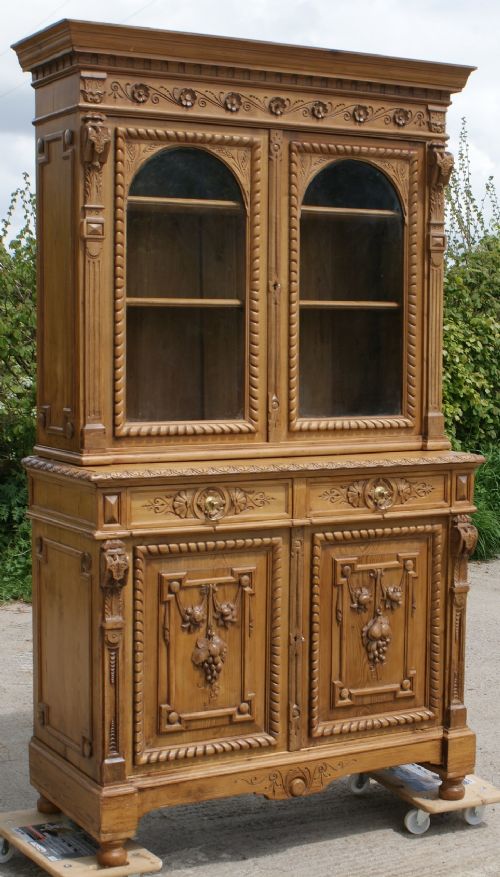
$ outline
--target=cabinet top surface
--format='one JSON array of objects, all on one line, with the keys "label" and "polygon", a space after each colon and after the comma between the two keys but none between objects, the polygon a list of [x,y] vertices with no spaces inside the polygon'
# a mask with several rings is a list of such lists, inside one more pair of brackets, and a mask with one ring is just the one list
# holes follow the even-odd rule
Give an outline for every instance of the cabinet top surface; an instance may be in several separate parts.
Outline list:
[{"label": "cabinet top surface", "polygon": [[[160,60],[177,60],[231,67],[235,66],[311,76],[346,77],[357,80],[418,86],[456,92],[462,89],[474,67],[461,65],[391,57],[328,49],[187,33],[65,19],[13,44],[23,70],[32,70],[52,60],[70,53],[94,53],[117,56],[121,59],[143,57]],[[100,66],[94,59],[90,66]]]}]

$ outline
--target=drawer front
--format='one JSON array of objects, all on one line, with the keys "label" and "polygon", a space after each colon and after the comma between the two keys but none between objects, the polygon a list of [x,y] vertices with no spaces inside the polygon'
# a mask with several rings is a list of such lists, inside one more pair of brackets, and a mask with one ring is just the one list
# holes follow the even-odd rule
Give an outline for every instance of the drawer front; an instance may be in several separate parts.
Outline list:
[{"label": "drawer front", "polygon": [[201,524],[215,525],[220,522],[237,522],[266,520],[282,522],[291,518],[290,498],[291,494],[290,484],[286,481],[258,482],[253,481],[247,484],[202,485],[169,487],[168,489],[156,488],[135,488],[130,491],[130,518],[131,526],[157,527],[162,528],[194,526]]},{"label": "drawer front", "polygon": [[312,584],[310,598],[310,706],[309,729],[311,737],[377,732],[384,729],[428,724],[440,719],[441,704],[442,592],[442,527],[438,523],[384,528],[317,533],[313,535]]},{"label": "drawer front", "polygon": [[134,552],[134,759],[137,766],[169,763],[175,768],[177,763],[250,750],[269,751],[269,747],[280,747],[286,708],[283,686],[286,640],[286,603],[283,592],[287,555],[285,540],[278,536],[182,542],[170,542],[138,546]]},{"label": "drawer front", "polygon": [[369,478],[348,477],[316,479],[308,481],[308,512],[311,517],[334,516],[345,517],[346,514],[370,514],[402,509],[413,510],[444,507],[448,506],[447,489],[447,476],[443,474],[404,474]]}]

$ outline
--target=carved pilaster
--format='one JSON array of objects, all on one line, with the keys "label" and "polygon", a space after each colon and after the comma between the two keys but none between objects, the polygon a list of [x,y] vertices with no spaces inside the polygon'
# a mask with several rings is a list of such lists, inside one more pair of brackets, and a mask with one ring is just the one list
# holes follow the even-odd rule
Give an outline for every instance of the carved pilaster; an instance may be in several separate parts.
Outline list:
[{"label": "carved pilaster", "polygon": [[445,193],[453,168],[453,156],[444,150],[443,142],[429,144],[429,183],[430,187],[428,227],[428,284],[429,306],[427,362],[428,366],[427,391],[427,412],[426,431],[427,439],[444,439],[444,419],[442,413],[442,337],[443,315],[443,271],[446,242],[444,225],[445,205]]},{"label": "carved pilaster", "polygon": [[304,640],[303,631],[302,606],[303,557],[304,551],[304,534],[302,529],[295,531],[291,544],[290,593],[290,624],[289,647],[290,662],[289,673],[289,750],[294,751],[301,749],[302,703],[301,687],[302,683],[303,647]]},{"label": "carved pilaster", "polygon": [[[281,295],[281,241],[278,235],[272,235],[269,244],[269,278],[268,282],[269,302],[268,315],[270,350],[269,362],[268,417],[269,440],[279,440],[278,430],[280,411],[280,366],[279,351],[281,346],[280,337],[281,328],[280,321]],[[282,182],[283,132],[279,130],[271,130],[269,137],[269,155],[270,219],[271,227],[282,228],[281,203]]]},{"label": "carved pilaster", "polygon": [[103,544],[101,554],[101,588],[103,592],[102,628],[104,645],[103,654],[104,725],[105,729],[104,751],[105,763],[104,770],[106,779],[121,779],[123,758],[121,753],[120,728],[120,660],[124,625],[122,589],[126,585],[129,568],[129,563],[124,543],[119,540],[109,540]]},{"label": "carved pilaster", "polygon": [[464,727],[466,723],[466,709],[464,705],[464,676],[466,612],[467,594],[469,590],[468,579],[468,559],[476,547],[478,532],[468,515],[458,515],[452,520],[451,541],[452,575],[449,615],[450,655],[450,669],[448,687],[448,724],[450,728]]},{"label": "carved pilaster", "polygon": [[[105,443],[105,429],[102,423],[101,360],[101,329],[102,255],[105,230],[103,198],[103,168],[108,158],[111,140],[111,134],[105,123],[106,117],[99,113],[89,113],[82,118],[81,144],[84,169],[84,200],[81,233],[84,243],[84,323],[86,330],[84,353],[85,359],[85,401],[83,440],[86,448],[102,447]],[[96,103],[100,92],[87,90],[87,100],[93,99]],[[93,79],[84,79],[84,83],[90,82],[95,83]]]}]

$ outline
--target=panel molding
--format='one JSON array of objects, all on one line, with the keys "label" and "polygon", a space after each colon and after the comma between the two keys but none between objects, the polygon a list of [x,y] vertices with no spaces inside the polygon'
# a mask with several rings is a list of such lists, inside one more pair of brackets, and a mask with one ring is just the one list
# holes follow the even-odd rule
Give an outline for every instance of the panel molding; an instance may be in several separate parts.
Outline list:
[{"label": "panel molding", "polygon": [[[280,683],[282,658],[281,654],[282,566],[283,542],[282,537],[262,537],[179,543],[141,545],[134,548],[134,619],[133,628],[134,650],[133,714],[134,718],[134,761],[136,765],[153,764],[220,754],[226,752],[263,748],[276,745],[280,732],[280,704],[281,698]],[[271,557],[271,602],[269,632],[268,689],[268,699],[266,710],[268,716],[266,733],[242,734],[233,738],[206,741],[179,746],[167,745],[155,748],[148,748],[145,735],[145,657],[145,585],[146,567],[149,560],[165,556],[180,556],[199,553],[234,552],[248,549],[269,550]]]},{"label": "panel molding", "polygon": [[[335,735],[371,731],[391,727],[427,722],[439,716],[442,698],[441,639],[441,592],[442,524],[423,524],[397,527],[356,530],[343,530],[314,534],[312,553],[311,633],[310,654],[310,733],[314,738]],[[429,536],[431,541],[430,608],[430,647],[428,669],[428,707],[398,711],[367,717],[322,721],[320,717],[320,569],[322,548],[325,543],[337,544],[402,537],[421,536]]]}]

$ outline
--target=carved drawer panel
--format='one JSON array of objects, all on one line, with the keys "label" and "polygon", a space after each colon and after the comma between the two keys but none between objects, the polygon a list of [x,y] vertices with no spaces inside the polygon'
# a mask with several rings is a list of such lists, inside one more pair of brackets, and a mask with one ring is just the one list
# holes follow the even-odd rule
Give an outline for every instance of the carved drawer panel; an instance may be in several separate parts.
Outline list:
[{"label": "carved drawer panel", "polygon": [[425,724],[439,718],[441,702],[441,572],[442,528],[437,523],[411,526],[319,533],[313,539],[312,586],[311,597],[310,733],[313,738],[341,734],[364,733],[392,727]]},{"label": "carved drawer panel", "polygon": [[134,735],[135,764],[141,765],[203,757],[252,749],[268,749],[279,744],[281,723],[282,653],[286,632],[281,624],[282,582],[282,539],[278,537],[255,538],[140,546],[135,551],[134,610]]},{"label": "carved drawer panel", "polygon": [[163,528],[191,526],[205,523],[211,526],[228,521],[256,521],[264,519],[283,521],[290,518],[290,487],[288,482],[256,482],[252,480],[251,486],[236,484],[185,486],[171,487],[167,489],[157,488],[139,488],[131,490],[130,505],[131,525]]},{"label": "carved drawer panel", "polygon": [[447,482],[445,474],[405,474],[404,475],[376,476],[369,478],[346,477],[335,479],[319,479],[309,481],[308,497],[309,513],[314,517],[329,516],[344,516],[349,513],[362,514],[384,513],[393,510],[443,507],[448,505],[446,488]]}]

